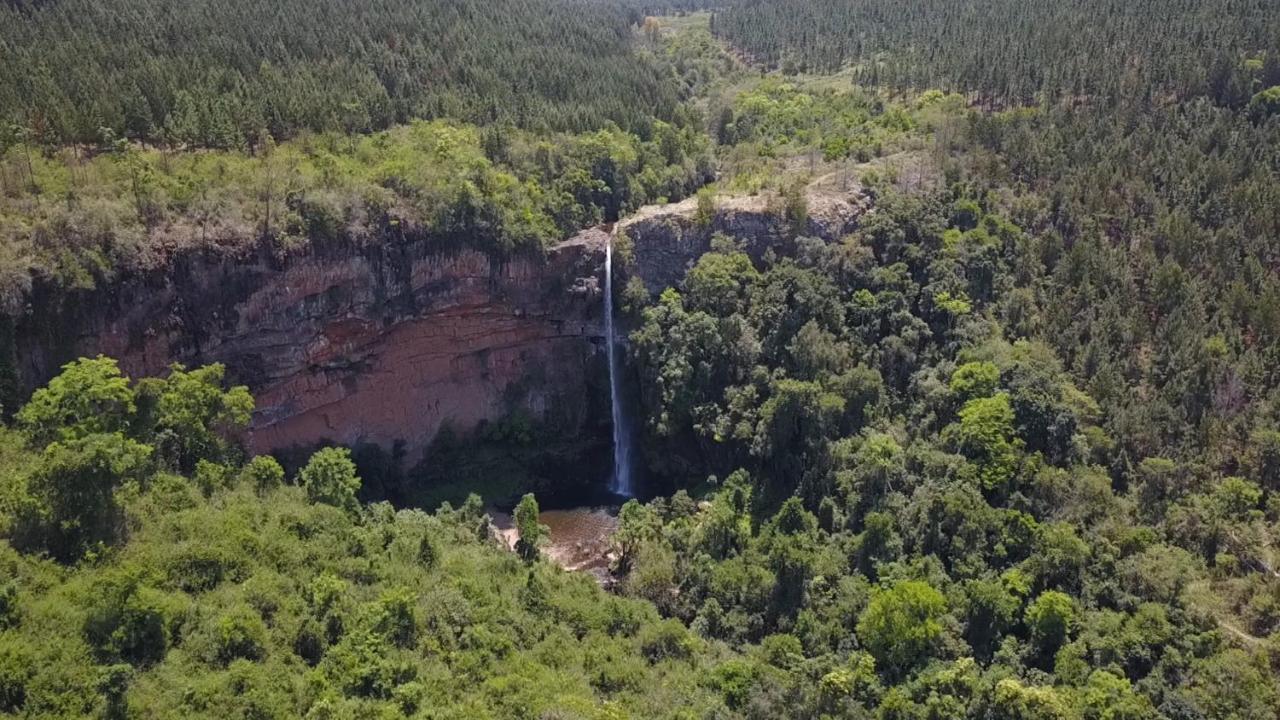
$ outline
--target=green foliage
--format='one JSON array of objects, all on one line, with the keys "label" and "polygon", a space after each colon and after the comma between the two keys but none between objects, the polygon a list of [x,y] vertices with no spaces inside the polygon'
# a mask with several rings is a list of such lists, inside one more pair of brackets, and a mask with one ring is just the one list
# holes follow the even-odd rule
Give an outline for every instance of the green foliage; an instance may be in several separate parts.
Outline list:
[{"label": "green foliage", "polygon": [[939,620],[946,612],[947,604],[942,594],[928,584],[917,581],[904,581],[874,592],[869,604],[858,618],[857,631],[860,641],[886,670],[900,675],[931,656],[943,631]]},{"label": "green foliage", "polygon": [[[486,155],[482,128],[446,120],[416,121],[368,135],[310,134],[252,151],[236,149],[182,153],[127,145],[122,150],[87,156],[72,147],[44,152],[25,146],[0,153],[0,181],[20,171],[42,190],[13,186],[0,195],[0,295],[9,313],[23,314],[35,273],[50,279],[57,297],[108,288],[127,270],[165,267],[177,242],[185,252],[230,243],[247,250],[264,239],[281,256],[309,246],[361,245],[372,239],[397,243],[422,242],[437,250],[470,247],[502,257],[517,251],[534,255],[585,226],[616,219],[632,209],[661,198],[679,199],[695,191],[709,176],[705,141],[691,128],[659,124],[659,136],[610,126],[575,135],[511,129],[509,149],[497,160]],[[59,203],[40,200],[46,193],[59,197]],[[193,384],[211,377],[191,377]]]},{"label": "green foliage", "polygon": [[536,561],[539,556],[538,544],[545,538],[546,531],[539,521],[539,507],[533,494],[525,494],[515,508],[513,515],[518,536],[516,548],[518,554],[528,563]]},{"label": "green foliage", "polygon": [[640,637],[641,651],[650,662],[655,662],[672,659],[683,659],[692,655],[696,647],[696,640],[692,638],[684,625],[677,620],[669,619],[647,627]]},{"label": "green foliage", "polygon": [[716,216],[717,210],[716,192],[714,188],[710,186],[706,186],[696,193],[696,202],[695,221],[698,226],[704,228],[710,227]]},{"label": "green foliage", "polygon": [[[652,112],[669,120],[676,110],[677,92],[664,81],[661,64],[630,46],[629,17],[617,3],[584,4],[554,0],[533,4],[508,1],[419,6],[397,0],[380,0],[367,6],[333,2],[317,5],[293,3],[268,10],[246,1],[209,8],[152,3],[131,6],[77,2],[43,6],[7,5],[0,16],[3,38],[15,64],[32,70],[29,77],[8,77],[0,85],[0,117],[15,122],[34,112],[45,118],[37,130],[49,141],[98,142],[100,126],[112,127],[119,136],[155,142],[225,148],[259,140],[264,131],[281,138],[304,130],[363,133],[416,117],[446,116],[480,122],[501,121],[579,131],[612,122],[625,127],[642,126]],[[549,78],[592,78],[588,82],[558,83]]]},{"label": "green foliage", "polygon": [[101,545],[113,543],[119,536],[123,520],[115,496],[116,490],[126,482],[141,480],[149,467],[152,448],[134,441],[118,433],[90,434],[50,444],[45,448],[39,465],[31,477],[30,488],[39,515],[34,521],[40,526],[45,545],[56,558],[70,561]]},{"label": "green foliage", "polygon": [[1075,612],[1073,600],[1070,596],[1058,591],[1047,591],[1036,598],[1026,609],[1026,622],[1030,628],[1033,639],[1037,642],[1045,653],[1052,653],[1067,639],[1075,621]]},{"label": "green foliage", "polygon": [[92,434],[121,432],[128,428],[135,410],[135,394],[114,359],[99,356],[94,359],[82,359],[66,364],[59,375],[33,394],[30,401],[18,412],[16,419],[31,437],[33,444],[44,445],[58,439],[76,439]]},{"label": "green foliage", "polygon": [[19,644],[15,637],[2,636],[0,640],[0,712],[17,713],[25,706],[27,695],[27,689],[34,679],[36,668],[28,648]]},{"label": "green foliage", "polygon": [[962,402],[991,397],[995,392],[999,384],[1000,376],[999,369],[991,362],[972,362],[959,366],[952,375],[949,386],[950,390]]},{"label": "green foliage", "polygon": [[[1161,0],[1144,0],[1118,6],[1099,0],[1064,5],[1045,1],[988,0],[963,6],[941,0],[785,0],[744,0],[716,17],[716,30],[745,51],[770,64],[833,71],[848,67],[859,82],[901,90],[935,88],[978,92],[979,97],[1007,105],[1033,103],[1042,97],[1069,99],[1091,98],[1099,103],[1130,103],[1172,96],[1209,95],[1220,101],[1242,102],[1251,80],[1275,62],[1251,67],[1241,56],[1260,52],[1270,60],[1277,51],[1277,15],[1246,1],[1165,3]],[[1125,62],[1140,62],[1149,71],[1135,74],[1126,70]],[[1071,33],[1059,34],[1055,28],[1073,28]]]},{"label": "green foliage", "polygon": [[1280,112],[1280,86],[1273,86],[1257,93],[1251,99],[1248,105],[1247,110],[1251,118],[1256,122],[1264,122]]},{"label": "green foliage", "polygon": [[1007,678],[999,681],[996,686],[994,704],[998,717],[1004,720],[1070,720],[1076,716],[1068,700],[1060,695],[1054,688],[1047,687],[1027,686],[1012,678]]},{"label": "green foliage", "polygon": [[[671,718],[724,712],[720,692],[688,679],[696,668],[708,668],[737,654],[721,647],[712,652],[677,619],[661,619],[651,605],[606,594],[592,581],[558,571],[535,559],[527,566],[475,531],[477,505],[433,514],[354,504],[354,469],[345,451],[319,451],[301,474],[303,488],[281,484],[278,465],[265,458],[223,467],[223,478],[240,477],[246,482],[219,482],[173,506],[174,484],[196,482],[143,464],[105,497],[130,530],[110,551],[65,568],[42,557],[43,547],[21,554],[0,540],[0,564],[7,580],[0,588],[0,714],[39,717],[124,717],[135,712],[209,719],[233,713],[250,717],[395,716],[435,707],[462,717],[512,717],[531,709],[540,716],[606,706],[636,717]],[[99,486],[120,483],[114,465],[126,448],[147,456],[152,447],[119,434],[95,433],[49,444],[50,467],[64,468],[63,453],[84,453],[105,477]],[[95,513],[104,505],[94,502],[81,510]],[[32,486],[44,488],[43,468]]]},{"label": "green foliage", "polygon": [[284,482],[285,472],[277,460],[270,456],[255,456],[248,462],[240,473],[241,481],[261,493],[266,494],[278,487]]},{"label": "green foliage", "polygon": [[[341,450],[318,452],[300,477],[303,488],[282,484],[282,469],[267,457],[245,463],[235,433],[252,411],[246,394],[222,389],[221,368],[130,385],[108,360],[73,363],[19,418],[19,431],[0,432],[0,713],[32,717],[1276,718],[1274,648],[1280,617],[1275,578],[1279,286],[1271,269],[1279,125],[1271,119],[1276,14],[1258,4],[746,1],[710,15],[646,20],[634,37],[642,75],[651,62],[677,94],[703,93],[668,122],[635,116],[636,99],[584,104],[562,125],[572,98],[608,98],[612,64],[568,90],[510,83],[525,36],[557,21],[561,1],[458,11],[483,47],[495,12],[518,26],[461,81],[449,70],[429,86],[386,84],[390,105],[378,111],[359,92],[312,117],[314,95],[282,79],[270,131],[342,127],[276,144],[257,131],[226,122],[263,98],[253,78],[303,72],[286,63],[241,70],[238,89],[216,93],[235,108],[206,102],[207,84],[146,96],[152,114],[163,112],[165,151],[107,139],[94,157],[56,143],[66,128],[133,102],[127,94],[24,126],[2,138],[5,307],[21,307],[34,271],[54,289],[92,289],[176,237],[263,237],[280,255],[305,243],[424,238],[436,247],[474,246],[499,254],[540,249],[578,226],[614,220],[640,204],[688,194],[719,170],[721,192],[779,190],[761,204],[783,218],[757,238],[747,224],[712,218],[711,191],[694,202],[695,223],[746,228],[740,236],[717,235],[676,288],[628,288],[642,439],[653,487],[690,490],[625,505],[613,541],[613,594],[558,570],[537,549],[545,536],[532,495],[517,507],[518,556],[502,552],[490,539],[480,498],[431,514],[358,503],[358,474]],[[354,58],[386,54],[387,68],[420,42],[361,28],[304,72],[328,77]],[[862,180],[873,208],[841,239],[806,238]],[[536,427],[515,416],[488,429],[489,439],[512,448],[540,445]],[[741,42],[745,57],[785,65],[786,79],[749,70],[707,31]],[[28,73],[41,102],[93,67],[53,78]],[[408,117],[478,117],[483,128],[440,120],[365,134]],[[181,153],[172,143],[252,147]],[[337,26],[367,10],[345,8],[326,21]],[[1090,30],[1045,41],[1044,27]],[[430,97],[438,106],[404,108],[401,98]]]},{"label": "green foliage", "polygon": [[227,439],[247,427],[254,407],[253,399],[246,387],[236,386],[224,391],[225,369],[219,363],[189,371],[180,365],[171,366],[169,376],[163,380],[144,380],[139,382],[137,392],[140,409],[161,453],[172,458],[175,468],[189,472],[202,460],[220,462],[227,461],[235,445]]},{"label": "green foliage", "polygon": [[794,183],[786,189],[783,196],[783,218],[787,227],[791,234],[797,236],[806,232],[808,224],[808,205],[803,188],[799,183]]},{"label": "green foliage", "polygon": [[1012,479],[1016,469],[1017,457],[1016,453],[1020,443],[1014,432],[1014,414],[1007,394],[1002,393],[989,397],[979,397],[967,402],[959,412],[959,422],[947,428],[957,449],[978,464],[978,475],[983,487],[989,490],[999,490]]},{"label": "green foliage", "polygon": [[118,574],[105,576],[95,588],[95,596],[84,623],[84,637],[103,658],[126,662],[139,667],[153,665],[164,659],[170,642],[171,605],[163,593],[142,584],[138,578]]},{"label": "green foliage", "polygon": [[261,618],[254,609],[245,605],[238,605],[232,607],[214,620],[214,651],[217,662],[227,665],[238,659],[257,661],[263,658],[267,641],[266,630]]},{"label": "green foliage", "polygon": [[349,450],[345,448],[324,448],[315,452],[299,474],[299,481],[306,491],[309,501],[334,506],[353,513],[358,509],[357,496],[361,483]]}]

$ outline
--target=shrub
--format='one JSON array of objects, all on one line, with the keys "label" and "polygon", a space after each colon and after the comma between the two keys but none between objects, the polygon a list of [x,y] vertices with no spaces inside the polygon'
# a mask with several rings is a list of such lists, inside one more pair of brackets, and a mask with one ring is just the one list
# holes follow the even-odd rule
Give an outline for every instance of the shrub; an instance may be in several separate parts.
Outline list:
[{"label": "shrub", "polygon": [[267,493],[281,485],[284,479],[284,471],[279,462],[273,456],[256,456],[245,465],[241,472],[240,479],[261,494]]},{"label": "shrub", "polygon": [[314,453],[300,474],[300,480],[306,491],[308,499],[312,502],[332,505],[353,512],[358,508],[357,496],[361,483],[349,450],[345,448],[324,448]]},{"label": "shrub", "polygon": [[256,661],[264,658],[267,639],[266,629],[259,614],[247,605],[242,604],[233,607],[217,619],[214,632],[215,652],[218,661],[226,665],[237,659]]},{"label": "shrub", "polygon": [[18,713],[25,704],[28,684],[35,676],[35,669],[29,650],[20,642],[0,636],[0,713]]},{"label": "shrub", "polygon": [[689,657],[694,651],[696,642],[682,623],[678,619],[670,618],[643,629],[640,636],[642,654],[652,663],[668,659],[681,659]]},{"label": "shrub", "polygon": [[160,662],[166,654],[169,642],[169,628],[168,607],[162,592],[141,585],[137,579],[129,576],[114,576],[107,579],[94,588],[95,602],[90,608],[84,624],[84,635],[102,659],[117,660],[144,667]]}]

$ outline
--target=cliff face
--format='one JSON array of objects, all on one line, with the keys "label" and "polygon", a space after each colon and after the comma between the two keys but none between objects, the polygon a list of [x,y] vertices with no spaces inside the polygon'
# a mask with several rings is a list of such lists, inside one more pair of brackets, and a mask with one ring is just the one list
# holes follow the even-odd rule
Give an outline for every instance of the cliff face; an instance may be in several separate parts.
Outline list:
[{"label": "cliff face", "polygon": [[[463,434],[519,409],[544,422],[555,436],[589,453],[609,443],[608,383],[603,341],[603,263],[607,232],[591,229],[539,256],[522,256],[500,262],[470,249],[442,251],[424,239],[390,237],[363,244],[315,245],[285,258],[241,245],[226,251],[187,251],[154,272],[142,273],[89,294],[35,293],[28,316],[14,321],[12,350],[20,393],[29,393],[74,357],[103,354],[117,358],[132,377],[162,374],[175,361],[191,366],[213,362],[225,363],[231,381],[248,385],[258,400],[249,440],[252,450],[265,452],[329,440],[345,444],[370,443],[389,449],[401,441],[411,463],[446,423]],[[792,251],[791,235],[775,203],[757,197],[722,201],[710,224],[696,223],[696,201],[643,209],[616,227],[633,241],[634,257],[627,271],[641,277],[651,293],[679,283],[686,268],[709,249],[713,233],[736,236],[753,256]],[[853,230],[867,206],[861,197],[810,196],[805,235],[833,241]]]},{"label": "cliff face", "polygon": [[473,250],[432,251],[425,242],[406,241],[308,252],[279,262],[268,256],[222,257],[202,253],[177,260],[166,272],[121,283],[85,302],[30,316],[15,331],[21,383],[29,388],[42,383],[68,358],[99,353],[118,358],[126,374],[136,377],[163,373],[170,363],[224,363],[232,380],[251,386],[258,403],[249,440],[258,453],[327,439],[342,443],[368,442],[388,447],[401,440],[411,461],[446,422],[462,432],[519,408],[569,436],[598,430],[597,389],[608,386],[603,361],[601,280],[606,233],[589,230],[540,257],[517,257],[501,263]]}]

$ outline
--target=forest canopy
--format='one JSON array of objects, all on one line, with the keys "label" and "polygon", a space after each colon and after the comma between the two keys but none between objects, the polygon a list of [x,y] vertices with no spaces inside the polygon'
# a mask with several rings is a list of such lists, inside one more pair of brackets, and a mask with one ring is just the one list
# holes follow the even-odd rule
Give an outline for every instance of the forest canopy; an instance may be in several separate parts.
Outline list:
[{"label": "forest canopy", "polygon": [[935,88],[971,92],[984,101],[1019,104],[1047,99],[1104,104],[1120,101],[1154,102],[1206,94],[1221,104],[1241,106],[1258,90],[1280,84],[1280,18],[1258,0],[1138,0],[1117,3],[1110,0],[959,0],[740,0],[715,17],[715,31],[755,58],[790,71],[832,72],[850,66],[858,82],[903,90]]},{"label": "forest canopy", "polygon": [[410,0],[258,2],[254,0],[28,1],[0,3],[0,52],[9,71],[0,74],[0,118],[19,125],[38,143],[98,142],[103,126],[120,136],[157,143],[227,148],[258,142],[265,131],[279,141],[302,130],[366,132],[417,119],[450,118],[478,123],[507,122],[535,130],[593,130],[610,121],[626,129],[645,128],[653,117],[671,121],[680,100],[660,69],[631,45],[631,15],[618,2],[593,0],[457,0],[433,3]]}]

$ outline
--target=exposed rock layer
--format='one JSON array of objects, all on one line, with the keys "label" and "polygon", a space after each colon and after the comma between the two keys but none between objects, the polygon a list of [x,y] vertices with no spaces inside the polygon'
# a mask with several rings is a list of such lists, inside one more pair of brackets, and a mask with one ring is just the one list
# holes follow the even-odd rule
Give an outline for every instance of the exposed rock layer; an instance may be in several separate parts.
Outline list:
[{"label": "exposed rock layer", "polygon": [[[544,421],[560,438],[608,443],[607,376],[603,357],[602,278],[606,232],[589,229],[540,256],[518,256],[502,262],[467,249],[442,250],[425,240],[400,235],[364,244],[314,245],[283,260],[266,251],[187,251],[159,271],[141,274],[89,294],[35,293],[30,314],[14,322],[13,351],[20,392],[30,392],[75,356],[103,354],[118,358],[125,372],[134,377],[163,374],[171,363],[225,363],[231,381],[249,385],[258,401],[249,442],[259,452],[328,440],[344,443],[370,442],[389,448],[401,440],[411,462],[446,423],[464,433],[519,408]],[[654,292],[678,283],[687,267],[708,250],[717,231],[738,237],[753,256],[790,252],[793,236],[774,203],[757,197],[722,201],[709,224],[696,222],[696,201],[646,208],[617,226],[633,241],[634,255],[629,268]],[[853,229],[866,208],[862,197],[811,196],[804,234],[834,241]]]},{"label": "exposed rock layer", "polygon": [[602,385],[602,363],[596,360],[602,335],[599,274],[607,234],[590,230],[538,257],[519,256],[502,263],[474,250],[432,251],[424,241],[310,252],[277,263],[268,256],[227,259],[205,254],[181,258],[166,273],[132,279],[62,312],[36,313],[18,328],[18,359],[25,386],[41,383],[63,362],[75,356],[101,353],[118,358],[125,373],[136,377],[163,373],[171,363],[225,363],[232,381],[248,383],[259,403],[249,442],[258,452],[328,440],[344,443],[369,442],[388,447],[401,440],[412,459],[447,421],[463,432],[521,407],[568,435],[586,431],[592,387]]}]

